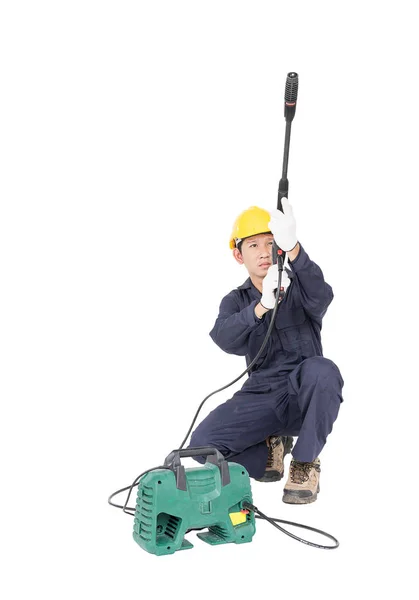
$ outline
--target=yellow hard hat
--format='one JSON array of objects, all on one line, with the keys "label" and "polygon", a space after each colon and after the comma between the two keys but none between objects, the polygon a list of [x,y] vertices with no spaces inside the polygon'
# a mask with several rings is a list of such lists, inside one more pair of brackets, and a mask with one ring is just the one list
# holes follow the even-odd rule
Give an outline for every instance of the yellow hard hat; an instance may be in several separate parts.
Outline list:
[{"label": "yellow hard hat", "polygon": [[230,248],[234,249],[239,242],[244,238],[263,233],[271,233],[268,224],[271,219],[270,213],[267,211],[256,206],[253,206],[242,212],[237,218],[233,226],[232,233],[230,237]]}]

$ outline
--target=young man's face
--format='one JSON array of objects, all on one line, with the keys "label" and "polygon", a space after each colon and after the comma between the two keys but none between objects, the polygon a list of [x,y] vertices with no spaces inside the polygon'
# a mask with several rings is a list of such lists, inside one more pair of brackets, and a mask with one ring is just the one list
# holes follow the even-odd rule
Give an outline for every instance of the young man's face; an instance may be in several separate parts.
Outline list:
[{"label": "young man's face", "polygon": [[269,233],[265,234],[260,234],[244,239],[241,248],[241,252],[236,248],[232,251],[237,262],[245,265],[251,277],[264,278],[268,269],[272,263],[272,255],[273,235]]}]

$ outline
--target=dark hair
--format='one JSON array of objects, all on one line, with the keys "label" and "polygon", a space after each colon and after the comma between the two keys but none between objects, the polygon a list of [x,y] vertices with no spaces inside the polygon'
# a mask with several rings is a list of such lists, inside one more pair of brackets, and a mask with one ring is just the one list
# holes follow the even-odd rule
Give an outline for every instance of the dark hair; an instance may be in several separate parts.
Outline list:
[{"label": "dark hair", "polygon": [[[249,237],[253,237],[253,235],[252,236],[248,236],[244,238],[241,239],[241,240],[236,246],[240,253],[242,253],[242,247],[243,241]],[[255,235],[262,235],[269,234],[273,235],[271,231],[266,231],[268,232],[262,232],[259,234],[253,234]]]}]

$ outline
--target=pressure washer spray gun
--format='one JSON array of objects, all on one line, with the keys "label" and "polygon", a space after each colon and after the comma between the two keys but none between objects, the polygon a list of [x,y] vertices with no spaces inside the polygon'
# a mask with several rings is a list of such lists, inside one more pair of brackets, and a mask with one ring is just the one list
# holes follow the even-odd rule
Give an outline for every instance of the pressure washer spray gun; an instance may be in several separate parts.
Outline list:
[{"label": "pressure washer spray gun", "polygon": [[[181,445],[167,456],[162,465],[144,471],[130,485],[115,492],[109,497],[108,502],[134,518],[133,538],[144,550],[157,555],[171,554],[177,551],[194,547],[184,536],[192,530],[209,530],[196,535],[203,541],[212,545],[250,542],[255,532],[255,519],[265,519],[282,532],[299,541],[314,547],[326,549],[338,548],[339,543],[335,537],[319,529],[297,523],[268,517],[252,504],[252,496],[249,476],[245,468],[234,462],[228,462],[218,450],[212,447],[184,448],[203,404],[213,395],[228,388],[250,371],[260,358],[273,329],[280,300],[284,293],[281,283],[285,252],[273,242],[273,264],[278,264],[278,285],[275,305],[272,311],[270,323],[261,347],[244,372],[231,382],[208,395],[201,403]],[[288,196],[288,183],[287,174],[291,124],[295,114],[298,86],[298,73],[290,72],[287,77],[285,93],[285,111],[286,127],[282,177],[279,183],[277,208],[282,211],[281,199]],[[278,522],[313,531],[332,540],[334,545],[326,546],[303,539],[281,527]],[[181,464],[181,459],[196,456],[205,457],[206,461],[203,466],[187,469]],[[112,500],[116,495],[128,491],[124,505],[115,504]],[[131,493],[138,486],[136,506],[128,506]]]},{"label": "pressure washer spray gun", "polygon": [[[295,116],[298,91],[298,74],[294,72],[290,72],[287,76],[285,91],[284,106],[284,114],[286,122],[285,141],[284,147],[282,176],[279,183],[278,192],[277,208],[283,212],[282,203],[282,198],[288,197],[288,188],[289,184],[287,176],[291,129],[291,124]],[[274,239],[272,249],[272,264],[278,264],[278,270],[279,300],[282,300],[285,294],[284,288],[281,285],[282,273],[284,265],[284,251],[281,250]]]}]

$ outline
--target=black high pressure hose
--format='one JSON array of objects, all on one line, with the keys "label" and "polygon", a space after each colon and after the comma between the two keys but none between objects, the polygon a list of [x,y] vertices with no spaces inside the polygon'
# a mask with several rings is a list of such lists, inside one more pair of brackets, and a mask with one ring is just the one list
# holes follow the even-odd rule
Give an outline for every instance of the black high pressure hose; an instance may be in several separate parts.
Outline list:
[{"label": "black high pressure hose", "polygon": [[[254,505],[246,502],[243,507],[254,512],[256,518],[267,520],[275,527],[287,535],[307,545],[322,549],[336,549],[339,545],[338,540],[333,536],[319,529],[293,522],[271,518],[265,515]],[[281,199],[288,196],[288,180],[287,175],[291,127],[292,121],[295,115],[298,90],[298,73],[290,72],[287,76],[285,91],[284,115],[286,120],[286,126],[282,175],[278,189],[278,195],[277,208],[283,212]],[[178,450],[183,448],[191,432],[203,405],[209,398],[233,385],[252,369],[261,355],[267,343],[273,329],[281,295],[282,295],[281,283],[284,260],[284,251],[280,249],[274,239],[272,250],[272,264],[278,264],[278,285],[275,304],[268,329],[260,349],[255,357],[244,371],[239,376],[229,383],[206,396],[199,406],[189,429]],[[165,466],[159,466],[147,470],[136,477],[132,484],[117,491],[110,495],[108,499],[108,504],[121,509],[130,516],[135,516],[135,507],[128,507],[129,500],[134,487],[139,484],[141,477],[154,470],[169,468]],[[334,541],[335,545],[327,546],[314,543],[299,537],[281,527],[276,523],[282,523],[316,532]],[[115,496],[129,490],[124,505],[117,505],[111,501]]]}]

